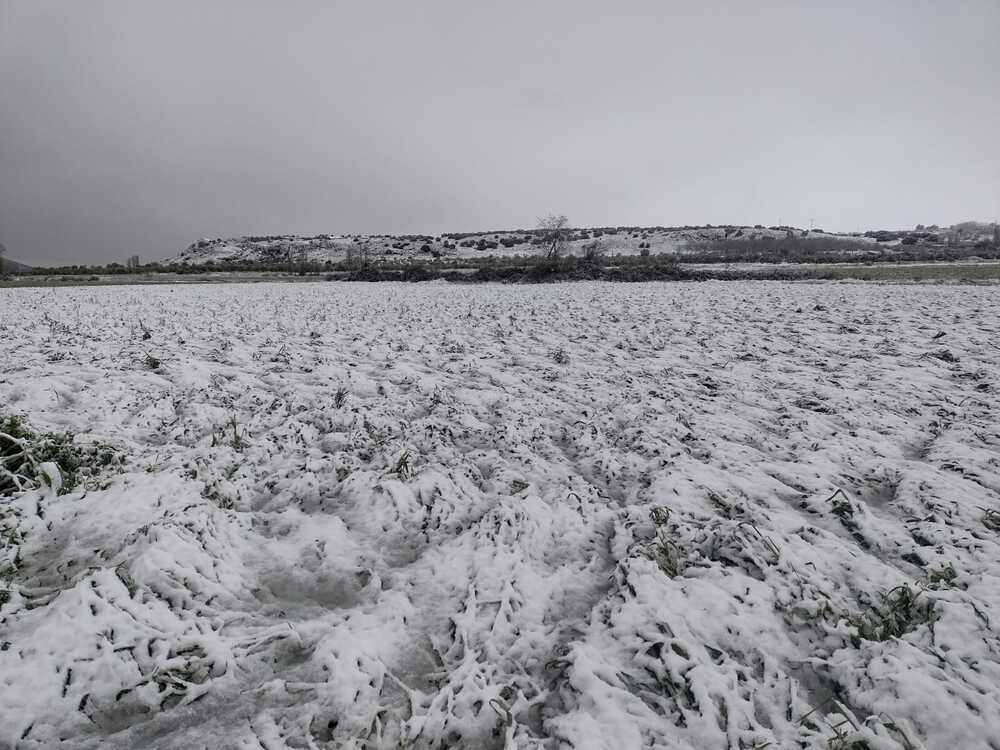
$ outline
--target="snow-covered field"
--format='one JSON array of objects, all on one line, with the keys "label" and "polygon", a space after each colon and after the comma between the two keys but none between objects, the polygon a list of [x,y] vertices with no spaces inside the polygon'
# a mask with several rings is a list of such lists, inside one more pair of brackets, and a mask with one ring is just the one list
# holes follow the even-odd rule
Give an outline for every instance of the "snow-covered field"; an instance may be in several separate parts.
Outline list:
[{"label": "snow-covered field", "polygon": [[19,414],[38,430],[73,430],[78,443],[109,442],[123,458],[65,494],[40,486],[0,500],[0,587],[9,592],[0,612],[0,748],[638,748],[907,750],[1000,749],[1000,297],[994,287],[735,283],[496,286],[351,284],[0,290],[0,416]]}]

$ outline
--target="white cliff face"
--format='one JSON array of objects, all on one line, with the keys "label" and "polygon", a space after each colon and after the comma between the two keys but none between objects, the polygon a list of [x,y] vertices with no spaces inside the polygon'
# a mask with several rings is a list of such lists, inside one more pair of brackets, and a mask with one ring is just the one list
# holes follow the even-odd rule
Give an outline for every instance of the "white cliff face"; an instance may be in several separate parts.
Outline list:
[{"label": "white cliff face", "polygon": [[1000,486],[998,398],[1000,300],[990,287],[737,282],[673,284],[450,285],[350,284],[17,289],[0,296],[0,405],[42,430],[72,430],[78,444],[109,443],[124,457],[122,466],[95,466],[75,488],[42,481],[0,498],[0,746],[22,748],[333,747],[606,748],[990,748],[1000,734]]}]

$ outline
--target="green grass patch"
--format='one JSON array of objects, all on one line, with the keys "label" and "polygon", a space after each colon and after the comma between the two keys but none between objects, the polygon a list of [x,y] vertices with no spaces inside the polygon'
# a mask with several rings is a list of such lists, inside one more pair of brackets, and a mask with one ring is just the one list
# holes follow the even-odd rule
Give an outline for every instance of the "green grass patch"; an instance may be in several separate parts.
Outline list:
[{"label": "green grass patch", "polygon": [[935,618],[935,610],[934,603],[921,598],[921,589],[902,584],[883,595],[882,601],[856,616],[848,619],[849,624],[856,629],[856,635],[852,635],[852,643],[856,647],[861,646],[861,640],[884,641],[900,637],[922,625],[933,622]]},{"label": "green grass patch", "polygon": [[108,445],[99,443],[88,445],[77,443],[73,434],[69,432],[35,432],[20,416],[12,415],[0,418],[0,496],[47,484],[52,480],[43,469],[43,465],[50,463],[57,467],[61,478],[60,494],[68,492],[78,486],[84,478],[116,463],[120,460],[118,453]]}]

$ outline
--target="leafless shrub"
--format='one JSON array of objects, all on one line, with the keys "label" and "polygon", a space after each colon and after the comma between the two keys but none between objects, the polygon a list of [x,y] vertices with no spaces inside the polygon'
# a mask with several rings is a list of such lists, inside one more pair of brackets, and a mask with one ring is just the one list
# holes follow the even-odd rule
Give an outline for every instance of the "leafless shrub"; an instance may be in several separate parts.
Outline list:
[{"label": "leafless shrub", "polygon": [[557,258],[562,252],[572,230],[565,215],[551,214],[545,217],[540,218],[538,222],[542,243],[546,249],[546,258]]}]

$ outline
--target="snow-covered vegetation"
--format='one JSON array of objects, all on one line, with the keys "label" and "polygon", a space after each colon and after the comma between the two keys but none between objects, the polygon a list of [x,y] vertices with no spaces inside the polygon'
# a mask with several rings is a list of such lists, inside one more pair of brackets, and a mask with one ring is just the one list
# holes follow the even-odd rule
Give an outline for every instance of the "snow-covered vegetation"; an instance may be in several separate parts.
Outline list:
[{"label": "snow-covered vegetation", "polygon": [[435,284],[249,285],[4,290],[0,299],[0,509],[0,748],[659,748],[895,750],[1000,749],[1000,398],[1000,299],[991,287],[747,283],[448,286]]}]

